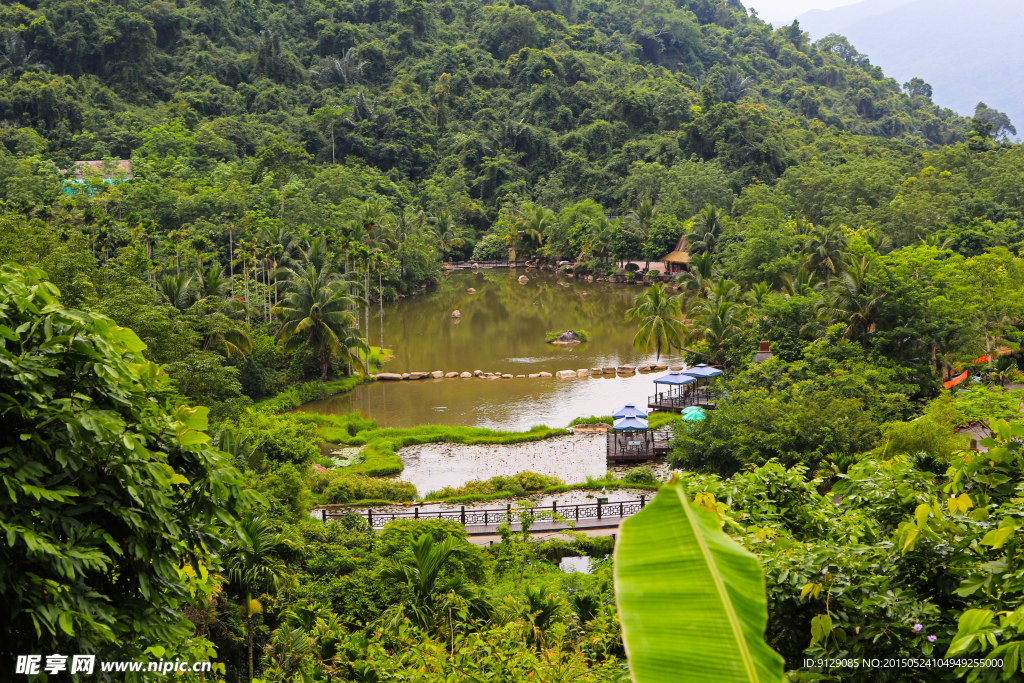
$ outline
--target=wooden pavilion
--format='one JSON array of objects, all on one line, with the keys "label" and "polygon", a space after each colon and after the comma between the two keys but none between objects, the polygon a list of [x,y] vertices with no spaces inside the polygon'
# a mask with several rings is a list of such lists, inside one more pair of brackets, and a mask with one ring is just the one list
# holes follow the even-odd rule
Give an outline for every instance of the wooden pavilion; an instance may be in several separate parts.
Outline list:
[{"label": "wooden pavilion", "polygon": [[650,430],[646,411],[631,404],[627,404],[613,414],[614,422],[612,430],[608,432],[606,439],[606,458],[608,463],[634,461],[649,461],[668,454],[670,450],[668,433],[654,432]]},{"label": "wooden pavilion", "polygon": [[648,398],[648,409],[679,412],[688,407],[695,406],[707,409],[717,408],[716,398],[707,380],[722,374],[721,370],[702,364],[686,370],[670,372],[654,379],[656,393]]}]

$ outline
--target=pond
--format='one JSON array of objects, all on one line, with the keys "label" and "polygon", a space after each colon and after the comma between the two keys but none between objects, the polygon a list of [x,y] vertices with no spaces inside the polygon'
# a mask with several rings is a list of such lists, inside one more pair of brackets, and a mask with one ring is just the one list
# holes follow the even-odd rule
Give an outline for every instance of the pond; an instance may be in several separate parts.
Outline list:
[{"label": "pond", "polygon": [[[395,356],[384,368],[385,372],[480,371],[514,375],[655,362],[655,357],[631,347],[638,323],[626,321],[625,314],[635,296],[643,291],[641,286],[587,282],[550,273],[519,268],[453,272],[430,292],[384,306],[383,339]],[[541,424],[562,428],[577,416],[606,415],[627,401],[641,405],[653,391],[652,375],[637,375],[630,377],[602,376],[585,379],[531,378],[515,379],[451,379],[372,383],[347,394],[304,405],[301,410],[335,414],[358,412],[386,427],[444,424],[518,430]],[[591,341],[570,347],[545,343],[546,332],[584,329],[591,334]],[[370,319],[370,343],[380,344],[380,317]],[[662,363],[680,362],[678,356],[662,356]],[[459,309],[462,318],[452,319],[451,312]],[[517,281],[524,274],[530,279],[525,285]]]}]

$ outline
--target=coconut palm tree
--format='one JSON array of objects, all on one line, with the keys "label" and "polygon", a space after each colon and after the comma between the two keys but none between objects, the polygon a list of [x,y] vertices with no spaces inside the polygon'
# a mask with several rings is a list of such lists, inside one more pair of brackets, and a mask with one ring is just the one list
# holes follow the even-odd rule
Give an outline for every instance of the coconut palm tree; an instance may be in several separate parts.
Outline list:
[{"label": "coconut palm tree", "polygon": [[453,215],[447,209],[442,209],[432,217],[428,219],[431,226],[431,232],[437,240],[443,257],[454,248],[462,247],[465,243],[465,233],[457,224]]},{"label": "coconut palm tree", "polygon": [[693,220],[693,231],[686,236],[690,246],[691,253],[699,253],[704,254],[716,252],[718,247],[721,235],[730,223],[730,218],[724,209],[718,209],[708,202]]},{"label": "coconut palm tree", "polygon": [[384,222],[381,241],[390,250],[397,251],[401,277],[405,278],[405,252],[401,247],[410,239],[420,234],[422,227],[417,212],[407,208],[402,211],[387,214]]},{"label": "coconut palm tree", "polygon": [[696,300],[692,309],[694,333],[700,337],[708,347],[711,356],[718,363],[723,364],[728,361],[729,348],[734,342],[738,342],[745,332],[747,320],[746,307],[733,300],[712,298]]},{"label": "coconut palm tree", "polygon": [[187,309],[191,302],[191,293],[192,277],[186,274],[181,273],[173,275],[165,275],[156,282],[158,293],[163,301],[181,310]]},{"label": "coconut palm tree", "polygon": [[222,268],[215,264],[211,264],[209,268],[199,271],[196,278],[197,290],[197,299],[203,299],[220,297],[228,287],[230,283],[224,276],[224,272]]},{"label": "coconut palm tree", "polygon": [[849,242],[840,228],[819,228],[812,232],[805,242],[805,249],[809,255],[813,270],[824,275],[827,287],[830,283],[832,276],[838,273],[842,266],[842,256]]},{"label": "coconut palm tree", "polygon": [[782,286],[783,291],[788,297],[799,296],[808,296],[818,293],[824,286],[824,282],[820,280],[814,272],[801,266],[792,277],[788,276],[784,276]]},{"label": "coconut palm tree", "polygon": [[626,313],[627,320],[640,319],[640,327],[633,341],[633,348],[642,348],[648,353],[653,349],[656,353],[656,358],[660,360],[661,354],[670,352],[674,348],[683,349],[689,334],[687,327],[682,321],[682,298],[678,296],[668,296],[666,285],[654,284],[635,298],[632,307]]},{"label": "coconut palm tree", "polygon": [[601,258],[606,258],[611,255],[614,247],[614,239],[616,231],[616,227],[614,223],[607,218],[607,216],[602,215],[595,222],[591,228],[587,241],[587,249],[595,256]]},{"label": "coconut palm tree", "polygon": [[885,294],[869,280],[872,270],[872,262],[865,257],[857,258],[851,256],[846,259],[846,268],[840,277],[834,280],[826,296],[823,314],[829,324],[844,323],[848,326],[844,336],[849,339],[859,339],[864,343],[868,334],[873,331],[879,305]]},{"label": "coconut palm tree", "polygon": [[278,338],[285,348],[296,348],[305,343],[315,350],[322,369],[321,379],[325,379],[333,358],[347,353],[346,349],[358,348],[370,353],[363,337],[352,338],[351,329],[357,320],[349,309],[358,306],[366,306],[366,301],[349,293],[350,283],[339,278],[332,263],[322,260],[323,247],[311,245],[303,262],[284,270],[288,273],[287,293],[273,310],[285,321],[278,333]]},{"label": "coconut palm tree", "polygon": [[679,274],[676,280],[680,285],[687,297],[697,296],[705,299],[711,283],[718,274],[718,270],[714,254],[709,253],[691,255],[689,269]]},{"label": "coconut palm tree", "polygon": [[516,226],[523,234],[532,238],[539,244],[543,243],[544,235],[558,219],[552,210],[542,206],[528,203],[523,205],[522,209],[516,221]]},{"label": "coconut palm tree", "polygon": [[[651,227],[659,212],[651,200],[643,200],[636,210],[632,211],[628,216],[632,222],[630,233],[640,241],[645,246],[648,241]],[[649,269],[649,260],[645,259],[645,271]]]},{"label": "coconut palm tree", "polygon": [[283,560],[297,547],[293,540],[282,534],[275,533],[268,518],[248,513],[241,522],[238,536],[227,548],[222,555],[225,566],[229,589],[233,590],[236,596],[245,600],[244,611],[246,623],[249,672],[249,680],[253,680],[253,634],[252,617],[263,609],[261,605],[253,596],[275,593],[281,588],[288,573]]}]

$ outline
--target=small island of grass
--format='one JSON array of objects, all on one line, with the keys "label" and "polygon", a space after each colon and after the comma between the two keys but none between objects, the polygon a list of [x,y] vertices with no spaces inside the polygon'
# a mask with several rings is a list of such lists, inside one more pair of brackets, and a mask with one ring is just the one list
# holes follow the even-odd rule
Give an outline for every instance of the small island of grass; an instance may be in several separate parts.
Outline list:
[{"label": "small island of grass", "polygon": [[591,337],[590,333],[585,330],[570,330],[572,329],[563,332],[551,331],[547,333],[545,339],[547,343],[558,344],[575,344],[590,341]]}]

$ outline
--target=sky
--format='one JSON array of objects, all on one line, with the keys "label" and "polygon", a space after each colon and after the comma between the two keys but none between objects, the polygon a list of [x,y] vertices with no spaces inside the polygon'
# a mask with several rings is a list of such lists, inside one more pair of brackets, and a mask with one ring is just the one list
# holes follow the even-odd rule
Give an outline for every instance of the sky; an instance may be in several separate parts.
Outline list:
[{"label": "sky", "polygon": [[766,21],[790,21],[805,12],[815,9],[829,10],[845,5],[854,4],[858,0],[744,0],[743,5],[749,9],[751,7],[757,10],[759,16]]}]

